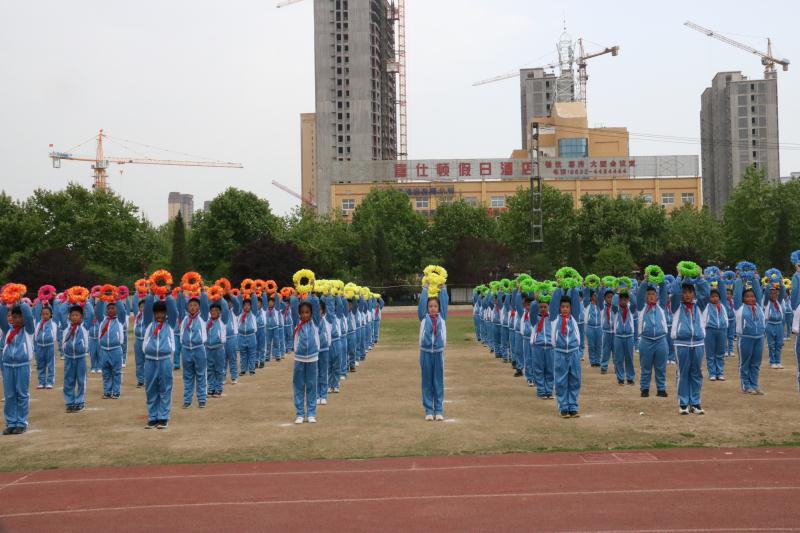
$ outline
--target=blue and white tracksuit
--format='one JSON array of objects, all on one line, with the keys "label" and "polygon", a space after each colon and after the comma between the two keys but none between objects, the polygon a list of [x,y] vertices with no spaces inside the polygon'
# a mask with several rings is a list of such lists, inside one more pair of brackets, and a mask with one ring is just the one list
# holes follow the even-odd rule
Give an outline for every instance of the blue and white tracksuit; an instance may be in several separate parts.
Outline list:
[{"label": "blue and white tracksuit", "polygon": [[744,304],[742,298],[743,292],[742,279],[737,279],[734,290],[734,304],[736,308],[736,316],[737,334],[739,338],[739,366],[741,387],[743,391],[759,391],[759,385],[760,367],[763,356],[763,349],[766,327],[764,309],[757,303],[761,296],[760,284],[756,281],[753,286],[756,298],[756,303],[749,305]]},{"label": "blue and white tracksuit", "polygon": [[64,356],[64,367],[63,390],[65,402],[68,407],[79,407],[85,405],[85,396],[87,373],[87,357],[89,353],[90,337],[89,332],[94,316],[92,303],[87,303],[84,308],[84,314],[83,321],[75,325],[70,324],[63,331],[61,335],[62,340],[61,351]]},{"label": "blue and white tracksuit", "polygon": [[560,412],[579,412],[578,400],[581,386],[581,371],[580,328],[575,316],[580,313],[578,289],[569,289],[574,293],[572,306],[576,311],[570,315],[558,315],[550,322],[551,336],[553,340],[555,388],[558,407]]},{"label": "blue and white tracksuit", "polygon": [[521,336],[521,341],[523,356],[523,362],[524,376],[529,384],[535,383],[534,368],[533,351],[531,341],[533,329],[533,325],[531,319],[530,309],[524,309],[520,321],[519,332]]},{"label": "blue and white tracksuit", "polygon": [[34,348],[38,378],[38,384],[42,387],[47,386],[52,387],[55,382],[55,345],[58,337],[56,321],[52,318],[45,321],[39,321],[36,325],[34,340]]},{"label": "blue and white tracksuit", "polygon": [[137,384],[144,384],[144,352],[142,346],[144,338],[143,313],[142,311],[138,310],[138,303],[139,299],[136,295],[134,303],[135,309],[137,309],[137,313],[134,319],[134,344],[135,366],[135,373]]},{"label": "blue and white tracksuit", "polygon": [[794,319],[794,311],[791,304],[791,299],[788,291],[782,302],[783,312],[784,312],[785,332],[785,340],[789,340],[791,335],[793,319]]},{"label": "blue and white tracksuit", "polygon": [[179,315],[177,325],[173,328],[174,332],[174,343],[175,347],[173,357],[173,369],[180,369],[181,367],[182,348],[180,336],[180,330],[179,326],[182,322],[186,315],[186,299],[185,299],[182,291],[179,291],[178,296],[176,299],[176,307],[177,305]]},{"label": "blue and white tracksuit", "polygon": [[119,396],[121,393],[122,379],[123,347],[125,335],[125,327],[127,310],[122,300],[117,300],[116,305],[117,317],[112,319],[105,315],[106,303],[101,301],[98,305],[98,315],[104,316],[98,326],[98,346],[103,379],[103,387],[104,395]]},{"label": "blue and white tracksuit", "polygon": [[783,307],[784,293],[783,286],[781,283],[780,293],[776,301],[769,300],[768,294],[767,290],[763,307],[763,311],[766,322],[766,327],[765,332],[770,364],[781,364],[781,353],[784,343],[784,311]]},{"label": "blue and white tracksuit", "polygon": [[[89,350],[91,371],[101,372],[101,364],[99,346],[98,340],[100,319],[99,321],[97,312],[89,329]],[[99,302],[95,304],[99,312],[100,307]],[[91,303],[91,299],[87,299],[87,302]]]},{"label": "blue and white tracksuit", "polygon": [[635,371],[633,363],[634,339],[635,326],[634,319],[634,314],[631,309],[636,305],[632,294],[630,294],[630,302],[625,308],[619,305],[619,295],[615,294],[612,301],[612,312],[614,339],[614,367],[617,380],[622,383],[625,380],[632,381],[635,377]]},{"label": "blue and white tracksuit", "polygon": [[439,297],[440,307],[438,315],[430,315],[428,311],[428,289],[424,287],[420,293],[418,308],[418,317],[420,321],[420,333],[419,337],[421,378],[422,402],[426,415],[442,415],[444,399],[444,354],[447,339],[446,322],[449,300],[446,285],[440,288]]},{"label": "blue and white tracksuit", "polygon": [[702,313],[702,319],[706,329],[705,333],[706,335],[704,340],[708,371],[709,377],[717,379],[724,377],[725,355],[727,346],[728,326],[728,314],[727,305],[721,301],[717,304],[708,303]]},{"label": "blue and white tracksuit", "polygon": [[2,355],[2,364],[4,399],[4,413],[6,426],[10,428],[26,428],[28,424],[29,402],[29,387],[31,367],[31,361],[34,356],[34,341],[35,325],[32,311],[27,303],[20,304],[23,315],[23,325],[19,330],[12,328],[5,318],[0,319],[0,328],[3,332],[4,336]]},{"label": "blue and white tracksuit", "polygon": [[679,405],[683,407],[694,405],[700,405],[703,381],[702,366],[704,351],[705,328],[702,322],[702,308],[708,300],[708,284],[703,280],[694,281],[696,300],[689,304],[682,303],[682,286],[683,282],[679,276],[672,285],[670,307],[673,314],[673,320],[670,332],[677,352],[679,377],[678,382],[678,397]]},{"label": "blue and white tracksuit", "polygon": [[[265,363],[267,355],[266,350],[266,309],[262,304],[255,314],[257,323],[256,344],[257,344],[256,351],[256,366]],[[261,302],[261,298],[257,301]]]},{"label": "blue and white tracksuit", "polygon": [[256,344],[257,324],[253,309],[257,310],[257,305],[254,300],[255,296],[251,295],[251,301],[252,305],[250,311],[243,311],[238,319],[238,335],[240,359],[240,376],[248,372],[255,373],[256,349]]},{"label": "blue and white tracksuit", "polygon": [[209,311],[208,321],[206,323],[206,340],[205,344],[206,350],[207,369],[208,381],[208,391],[221,394],[223,389],[226,366],[227,322],[230,321],[230,313],[227,302],[223,299],[219,299],[219,303],[222,308],[219,316],[216,320],[212,318]]},{"label": "blue and white tracksuit", "polygon": [[163,323],[155,322],[152,310],[154,299],[153,295],[148,295],[143,312],[143,322],[144,330],[143,349],[145,357],[144,380],[148,418],[148,422],[163,421],[169,421],[172,402],[173,376],[173,353],[176,347],[174,331],[177,327],[179,316],[178,308],[172,296],[166,296],[167,316]]},{"label": "blue and white tracksuit", "polygon": [[[199,311],[195,316],[188,315],[183,318],[179,328],[181,343],[184,391],[184,404],[191,404],[193,396],[196,392],[198,401],[201,405],[205,403],[207,398],[207,357],[205,344],[207,340],[206,322]],[[201,296],[201,302],[206,296],[205,292]]]},{"label": "blue and white tracksuit", "polygon": [[727,295],[726,300],[727,304],[726,308],[728,315],[728,321],[727,344],[726,351],[728,356],[731,356],[734,352],[734,343],[736,336],[736,330],[735,309],[732,295]]},{"label": "blue and white tracksuit", "polygon": [[340,385],[341,363],[340,359],[341,353],[341,339],[340,322],[338,318],[337,304],[333,296],[325,296],[326,308],[326,313],[325,318],[329,324],[330,329],[331,341],[329,352],[329,389],[338,390]]},{"label": "blue and white tracksuit", "polygon": [[231,381],[237,381],[239,372],[238,361],[238,348],[239,344],[238,335],[238,327],[241,310],[241,302],[239,298],[232,297],[229,306],[230,316],[226,323],[225,362],[222,374],[223,390],[226,371],[230,372]]},{"label": "blue and white tracksuit", "polygon": [[279,308],[279,302],[280,298],[276,298],[271,310],[268,305],[265,309],[266,316],[265,325],[265,349],[266,361],[268,362],[274,357],[277,361],[282,354],[280,338],[283,334],[283,329],[281,325],[281,312]]},{"label": "blue and white tracksuit", "polygon": [[[552,314],[544,315],[540,314],[534,321],[532,325],[531,343],[532,347],[533,376],[537,391],[537,396],[541,398],[544,397],[552,396],[555,377],[554,372],[553,331],[550,323]],[[534,304],[538,309],[538,302],[532,302],[532,308]],[[552,303],[549,308],[553,309]]]},{"label": "blue and white tracksuit", "polygon": [[348,338],[349,324],[345,314],[348,306],[347,302],[342,296],[336,296],[336,308],[337,320],[339,325],[340,337],[339,357],[340,359],[340,379],[346,379],[346,375],[349,367],[348,352]]},{"label": "blue and white tracksuit", "polygon": [[329,372],[330,370],[330,359],[332,350],[332,327],[327,318],[328,313],[334,311],[329,309],[326,303],[326,314],[322,316],[319,326],[319,357],[318,361],[317,394],[317,399],[327,399],[330,380]]},{"label": "blue and white tracksuit", "polygon": [[[653,372],[655,370],[655,380],[657,391],[666,391],[666,369],[668,354],[668,346],[667,339],[669,330],[667,318],[668,314],[662,306],[666,304],[667,298],[667,287],[664,282],[658,286],[646,281],[640,284],[637,298],[639,333],[640,375],[640,389],[649,391]],[[646,300],[647,288],[654,285],[658,292],[659,298],[657,302],[651,305]]]},{"label": "blue and white tracksuit", "polygon": [[[584,343],[588,348],[588,354],[590,365],[600,365],[602,358],[602,345],[603,341],[602,320],[602,314],[600,308],[596,303],[592,303],[588,299],[583,308],[583,313],[584,333],[585,339]],[[589,294],[587,289],[587,299]]]},{"label": "blue and white tracksuit", "polygon": [[[598,295],[598,306],[601,312],[602,340],[601,371],[607,371],[609,364],[609,360],[612,359],[614,350],[614,315],[612,311],[612,307],[611,302],[606,303],[605,298]],[[611,293],[610,289],[600,288],[604,296],[607,291]]]},{"label": "blue and white tracksuit", "polygon": [[318,386],[317,380],[320,344],[320,328],[322,321],[318,297],[311,295],[307,300],[312,306],[312,318],[306,321],[299,321],[294,333],[294,340],[293,344],[294,356],[293,384],[295,409],[297,417],[316,417],[316,405]]}]

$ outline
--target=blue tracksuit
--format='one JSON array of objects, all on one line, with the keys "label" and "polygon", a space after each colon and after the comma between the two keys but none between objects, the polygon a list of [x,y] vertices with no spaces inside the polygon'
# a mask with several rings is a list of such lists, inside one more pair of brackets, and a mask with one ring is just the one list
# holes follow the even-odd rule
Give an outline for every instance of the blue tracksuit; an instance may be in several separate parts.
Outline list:
[{"label": "blue tracksuit", "polygon": [[230,372],[231,381],[237,381],[239,373],[238,362],[238,354],[237,354],[239,342],[238,337],[238,331],[239,317],[241,313],[241,300],[237,297],[231,297],[229,305],[229,318],[226,323],[225,362],[222,373],[223,389],[226,371]]},{"label": "blue tracksuit", "polygon": [[658,301],[654,304],[647,303],[646,297],[648,288],[655,285],[646,281],[639,285],[637,300],[637,306],[638,310],[640,367],[641,371],[640,388],[649,392],[653,370],[655,370],[655,383],[658,391],[666,391],[666,368],[668,353],[668,314],[664,308],[668,298],[666,282],[654,287],[658,292]]},{"label": "blue tracksuit", "polygon": [[115,397],[121,395],[122,378],[123,348],[125,333],[126,316],[127,311],[123,300],[117,300],[115,305],[117,314],[113,320],[106,316],[106,303],[101,301],[98,305],[97,315],[105,317],[100,321],[98,328],[98,346],[103,377],[103,387],[104,395],[109,395]]},{"label": "blue tracksuit", "polygon": [[257,312],[255,313],[257,325],[256,344],[256,362],[257,366],[266,362],[266,356],[266,309],[263,305],[263,302],[259,297],[258,302],[259,307]]},{"label": "blue tracksuit", "polygon": [[[524,376],[529,384],[535,384],[533,350],[531,341],[533,330],[532,315],[529,308],[523,310],[520,322],[521,343],[523,352],[523,362]],[[531,307],[534,305],[534,301],[530,303]]]},{"label": "blue tracksuit", "polygon": [[267,362],[274,358],[278,360],[281,355],[281,347],[280,336],[283,335],[283,329],[281,323],[280,298],[276,298],[271,310],[268,305],[265,308],[266,315],[265,328],[265,354]]},{"label": "blue tracksuit", "polygon": [[798,390],[800,390],[800,270],[793,275],[790,298],[793,311],[792,331],[796,334],[795,351],[797,362],[797,374]]},{"label": "blue tracksuit", "polygon": [[84,307],[83,321],[75,325],[71,324],[64,328],[61,336],[62,340],[61,351],[64,356],[64,369],[63,390],[66,406],[79,407],[85,405],[85,398],[87,367],[87,359],[90,342],[89,329],[94,321],[94,313],[92,304],[88,301]]},{"label": "blue tracksuit", "polygon": [[205,345],[207,338],[206,322],[203,317],[208,311],[208,303],[207,294],[203,292],[200,298],[201,311],[194,316],[187,314],[181,322],[179,329],[181,344],[184,390],[184,404],[191,404],[193,396],[196,392],[198,401],[201,405],[205,403],[207,398],[207,357]]},{"label": "blue tracksuit", "polygon": [[143,312],[139,308],[139,296],[135,294],[133,304],[135,309],[138,311],[134,319],[134,344],[135,366],[135,372],[137,384],[144,385],[144,354],[142,346],[144,337]]},{"label": "blue tracksuit", "polygon": [[326,305],[326,313],[323,315],[319,325],[319,351],[317,385],[317,399],[327,399],[330,378],[329,377],[330,358],[332,338],[331,325],[327,318],[328,313],[333,311]]},{"label": "blue tracksuit", "polygon": [[172,401],[173,375],[173,353],[176,347],[174,330],[178,328],[179,312],[175,300],[171,295],[166,297],[167,316],[163,323],[158,323],[154,321],[153,309],[154,295],[148,295],[144,306],[142,319],[144,330],[143,349],[145,357],[144,380],[148,418],[148,422],[169,421]]},{"label": "blue tracksuit", "polygon": [[717,379],[724,376],[725,354],[727,346],[728,326],[728,314],[727,305],[723,299],[717,305],[709,303],[705,308],[702,313],[703,322],[706,327],[704,345],[706,355],[709,377]]},{"label": "blue tracksuit", "polygon": [[[727,304],[726,309],[728,313],[728,326],[726,352],[729,357],[734,353],[734,343],[736,335],[736,328],[735,311],[732,293],[726,295],[726,300]],[[726,293],[728,292],[726,288]]]},{"label": "blue tracksuit", "polygon": [[763,355],[763,347],[766,325],[763,308],[757,303],[761,298],[761,287],[756,279],[753,284],[756,299],[754,305],[744,305],[743,300],[743,287],[741,279],[737,279],[734,288],[734,305],[736,309],[736,316],[737,334],[739,338],[739,363],[741,387],[743,391],[759,391],[759,383],[760,367]]},{"label": "blue tracksuit", "polygon": [[510,362],[511,358],[511,351],[509,345],[509,326],[510,304],[511,293],[504,293],[502,305],[500,312],[500,341],[501,351],[504,361]]},{"label": "blue tracksuit", "polygon": [[289,353],[293,348],[294,326],[300,322],[299,313],[299,299],[295,296],[291,296],[288,303],[285,303],[286,308],[283,315],[284,327],[284,334],[283,343],[284,349],[280,359],[283,359],[285,353]]},{"label": "blue tracksuit", "polygon": [[[95,309],[95,315],[92,323],[89,329],[89,350],[91,370],[97,372],[101,372],[101,367],[100,354],[98,340],[100,319],[98,319],[98,312],[100,309],[100,301],[94,303]],[[87,302],[92,304],[92,300],[90,297]]]},{"label": "blue tracksuit", "polygon": [[227,324],[230,320],[230,311],[227,301],[220,299],[219,303],[222,309],[218,318],[216,319],[211,318],[210,309],[206,325],[206,340],[205,344],[206,350],[208,385],[208,391],[215,393],[222,393],[226,368]]},{"label": "blue tracksuit", "polygon": [[[45,321],[39,320],[36,324],[34,339],[34,348],[38,378],[38,383],[40,387],[53,386],[55,382],[55,346],[58,337],[56,321],[52,318]],[[34,316],[41,316],[41,306],[38,302],[34,309]]]},{"label": "blue tracksuit", "polygon": [[589,289],[586,289],[582,317],[583,315],[584,333],[585,339],[584,343],[588,348],[588,354],[590,365],[600,365],[602,358],[602,345],[603,341],[602,320],[602,315],[600,307],[595,303],[591,303],[591,294]]},{"label": "blue tracksuit", "polygon": [[348,351],[348,343],[347,339],[349,326],[346,317],[346,312],[348,305],[347,301],[341,296],[336,296],[336,308],[337,320],[339,325],[340,339],[339,351],[340,367],[340,371],[339,373],[340,379],[346,379],[346,374],[349,368]]},{"label": "blue tracksuit", "polygon": [[340,385],[341,361],[340,362],[341,350],[341,336],[336,299],[330,295],[323,297],[326,304],[326,311],[325,318],[328,323],[330,330],[331,341],[329,350],[328,385],[328,390],[338,390]]},{"label": "blue tracksuit", "polygon": [[770,290],[764,290],[764,300],[763,311],[766,322],[766,340],[768,348],[769,358],[770,364],[781,364],[781,353],[784,343],[784,311],[782,302],[785,298],[785,289],[782,283],[779,286],[777,298],[775,301],[771,301],[769,297]]},{"label": "blue tracksuit", "polygon": [[783,298],[782,305],[784,313],[785,333],[785,340],[789,340],[791,335],[793,319],[794,319],[794,311],[791,305],[791,299],[788,290]]},{"label": "blue tracksuit", "polygon": [[250,311],[243,311],[238,319],[238,335],[240,358],[240,376],[248,372],[255,373],[256,352],[257,344],[256,340],[257,330],[257,323],[255,315],[257,309],[256,296],[252,293],[250,298],[251,306]]},{"label": "blue tracksuit", "polygon": [[[549,325],[553,342],[555,389],[559,412],[579,412],[578,400],[581,386],[581,371],[580,330],[577,318],[581,312],[580,299],[580,291],[576,288],[571,288],[568,294],[571,298],[571,315],[565,315],[555,314]],[[554,303],[560,307],[560,297],[559,290],[556,290],[551,301],[551,311],[555,310]]]},{"label": "blue tracksuit", "polygon": [[420,357],[422,402],[426,415],[443,415],[444,391],[444,354],[447,336],[446,323],[449,299],[446,286],[442,286],[439,293],[440,308],[438,315],[429,315],[428,310],[428,288],[423,288],[419,297],[418,312],[420,323]]},{"label": "blue tracksuit", "polygon": [[[539,314],[532,325],[532,333],[531,338],[534,382],[537,388],[537,396],[541,398],[552,396],[555,377],[554,371],[553,332],[550,326],[550,317],[557,315],[558,305],[553,306],[557,299],[553,297],[550,304],[550,312],[546,315]],[[538,301],[531,304],[538,308]]]},{"label": "blue tracksuit", "polygon": [[176,305],[179,313],[177,325],[174,329],[174,341],[175,347],[173,357],[173,369],[181,369],[181,364],[182,350],[179,327],[182,322],[186,314],[186,300],[182,291],[179,291],[176,300]]},{"label": "blue tracksuit", "polygon": [[6,426],[10,428],[26,428],[28,424],[29,402],[29,388],[31,365],[30,363],[34,356],[34,340],[35,326],[33,314],[29,305],[23,302],[20,306],[23,314],[23,325],[20,329],[12,328],[5,318],[0,319],[0,328],[3,332],[4,340],[2,354],[2,365],[4,396],[4,413]]},{"label": "blue tracksuit", "polygon": [[611,302],[605,302],[605,296],[606,292],[611,292],[611,289],[601,288],[601,291],[604,297],[602,299],[598,296],[597,302],[601,313],[602,339],[602,344],[601,371],[607,371],[609,360],[613,358],[614,344],[614,315],[612,311],[612,307]]},{"label": "blue tracksuit", "polygon": [[708,299],[708,283],[704,280],[686,280],[695,286],[696,298],[691,304],[682,303],[682,280],[679,276],[671,286],[671,293],[670,310],[673,314],[673,320],[670,332],[677,352],[679,372],[678,387],[678,400],[680,406],[700,405],[703,380],[702,365],[704,350],[705,329],[702,323],[702,311]]},{"label": "blue tracksuit", "polygon": [[299,321],[294,331],[294,340],[293,344],[294,354],[293,388],[294,394],[294,401],[297,417],[316,417],[317,384],[320,343],[320,327],[322,323],[319,301],[316,296],[310,295],[307,300],[312,306],[312,317],[306,321]]},{"label": "blue tracksuit", "polygon": [[630,303],[623,308],[619,303],[619,295],[615,294],[612,301],[612,313],[614,340],[614,366],[615,372],[618,382],[622,382],[625,380],[632,381],[635,377],[635,370],[633,364],[634,339],[635,326],[633,309],[637,306],[633,293],[630,293]]},{"label": "blue tracksuit", "polygon": [[352,301],[348,301],[348,304],[345,317],[347,321],[347,357],[350,370],[354,371],[357,351],[356,347],[357,339],[357,326],[355,318],[355,303]]}]

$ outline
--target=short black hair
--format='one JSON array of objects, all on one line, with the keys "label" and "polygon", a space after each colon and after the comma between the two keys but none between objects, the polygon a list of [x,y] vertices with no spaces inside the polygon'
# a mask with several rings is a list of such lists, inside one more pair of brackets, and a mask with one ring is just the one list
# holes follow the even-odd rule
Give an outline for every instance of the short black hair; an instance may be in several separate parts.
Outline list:
[{"label": "short black hair", "polygon": [[709,294],[709,295],[714,294],[715,294],[716,292],[717,296],[721,296],[720,292],[718,288],[711,288]]},{"label": "short black hair", "polygon": [[154,302],[152,307],[153,313],[160,312],[165,312],[167,311],[167,307],[165,302],[161,300],[158,300]]},{"label": "short black hair", "polygon": [[107,309],[113,306],[114,307],[116,307],[116,302],[114,301],[109,301],[111,302],[107,302],[106,309]]},{"label": "short black hair", "polygon": [[648,285],[646,292],[651,292],[649,291],[656,292],[656,287],[653,285]]},{"label": "short black hair", "polygon": [[683,291],[688,290],[692,292],[693,293],[695,292],[695,288],[693,284],[687,283],[683,283],[681,287],[681,288]]},{"label": "short black hair", "polygon": [[83,317],[84,313],[84,310],[82,306],[75,304],[77,305],[72,305],[69,309],[69,313],[75,312],[79,312]]},{"label": "short black hair", "polygon": [[144,299],[140,299],[138,303],[138,306],[141,307],[145,304],[145,300]]},{"label": "short black hair", "polygon": [[620,300],[622,298],[630,299],[629,293],[627,292],[623,292],[619,293],[619,295]]},{"label": "short black hair", "polygon": [[212,309],[218,309],[221,311],[222,308],[220,303],[217,301],[215,301],[211,303],[209,308]]},{"label": "short black hair", "polygon": [[570,297],[563,294],[560,300],[560,303],[569,303],[571,306],[572,301]]},{"label": "short black hair", "polygon": [[533,296],[525,296],[524,300],[526,304],[527,303],[531,303],[536,300],[535,299]]},{"label": "short black hair", "polygon": [[751,293],[755,295],[755,293],[754,289],[750,288],[745,288],[742,294],[743,296],[748,293]]},{"label": "short black hair", "polygon": [[17,315],[21,316],[22,314],[22,310],[21,306],[17,305],[14,305],[11,310],[11,315],[13,316]]},{"label": "short black hair", "polygon": [[193,301],[198,303],[198,305],[200,304],[200,300],[196,297],[192,297],[188,300],[187,304],[188,303],[194,302]]},{"label": "short black hair", "polygon": [[304,301],[300,303],[298,307],[298,312],[304,307],[308,307],[309,311],[313,311],[313,309],[311,303],[307,301]]},{"label": "short black hair", "polygon": [[324,301],[325,300],[320,300],[319,304],[320,306],[321,312],[326,312],[327,309],[326,304]]}]

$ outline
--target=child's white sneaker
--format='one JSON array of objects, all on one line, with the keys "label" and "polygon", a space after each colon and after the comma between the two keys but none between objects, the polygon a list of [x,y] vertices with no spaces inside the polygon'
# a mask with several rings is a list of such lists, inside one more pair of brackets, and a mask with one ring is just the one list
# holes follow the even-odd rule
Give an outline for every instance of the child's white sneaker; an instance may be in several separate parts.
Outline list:
[{"label": "child's white sneaker", "polygon": [[434,416],[430,414],[429,414],[425,416],[425,420],[428,421],[432,421],[434,420]]},{"label": "child's white sneaker", "polygon": [[311,423],[315,423],[317,422],[316,417],[311,416],[309,417],[308,418],[308,422]]},{"label": "child's white sneaker", "polygon": [[325,398],[323,398],[319,400],[319,404],[322,405],[327,405],[327,399]]},{"label": "child's white sneaker", "polygon": [[316,400],[316,405],[320,405],[321,404],[321,400],[322,399],[318,398]]},{"label": "child's white sneaker", "polygon": [[304,420],[302,416],[298,416],[295,420],[294,423],[297,424],[301,424],[305,421]]},{"label": "child's white sneaker", "polygon": [[435,420],[438,421],[444,421],[444,419],[443,415],[439,414],[438,413],[435,417]]},{"label": "child's white sneaker", "polygon": [[333,393],[338,394],[340,391],[340,389],[338,388],[334,388],[333,391]]}]

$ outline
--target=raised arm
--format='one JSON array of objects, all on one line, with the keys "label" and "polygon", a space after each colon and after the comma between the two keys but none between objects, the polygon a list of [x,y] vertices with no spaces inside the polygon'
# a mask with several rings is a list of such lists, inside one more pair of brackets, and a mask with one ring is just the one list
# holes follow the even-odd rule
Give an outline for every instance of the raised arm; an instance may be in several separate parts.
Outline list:
[{"label": "raised arm", "polygon": [[441,287],[439,295],[440,305],[440,314],[445,321],[447,318],[449,302],[449,297],[446,284]]},{"label": "raised arm", "polygon": [[571,303],[571,313],[575,320],[579,322],[580,320],[580,315],[581,295],[578,287],[570,289]]},{"label": "raised arm", "polygon": [[[221,307],[221,317],[223,323],[228,324],[231,318],[230,307],[228,303],[224,298],[220,298],[219,302]],[[266,304],[265,307],[266,310]]]},{"label": "raised arm", "polygon": [[200,316],[204,321],[208,321],[209,317],[210,310],[210,306],[208,296],[205,290],[203,288],[199,297],[200,305]]},{"label": "raised arm", "polygon": [[796,271],[792,278],[791,304],[792,309],[797,309],[798,305],[800,305],[800,271]]},{"label": "raised arm", "polygon": [[90,329],[95,316],[93,304],[89,301],[86,301],[84,308],[84,328]]},{"label": "raised arm", "polygon": [[167,315],[166,320],[168,324],[173,330],[178,327],[178,323],[180,319],[180,314],[176,300],[170,294],[166,298]]},{"label": "raised arm", "polygon": [[695,283],[695,288],[697,303],[701,311],[705,309],[708,303],[710,294],[710,286],[707,280],[703,278],[699,278]]},{"label": "raised arm", "polygon": [[421,322],[424,319],[427,313],[428,288],[424,286],[420,294],[418,306],[418,317]]},{"label": "raised arm", "polygon": [[126,323],[127,313],[128,315],[127,307],[125,303],[125,300],[121,299],[117,299],[115,303],[117,310],[117,319],[124,327]]},{"label": "raised arm", "polygon": [[673,314],[679,309],[681,300],[682,290],[682,279],[678,275],[671,285],[670,290],[670,309]]},{"label": "raised arm", "polygon": [[311,305],[312,309],[312,319],[314,323],[319,328],[322,324],[322,320],[321,309],[319,299],[317,296],[313,294],[309,296],[309,301]]},{"label": "raised arm", "polygon": [[242,303],[239,297],[233,296],[231,298],[231,302],[233,309],[233,313],[237,316],[241,314],[242,304]]},{"label": "raised arm", "polygon": [[152,307],[154,302],[154,298],[152,294],[148,294],[145,300],[142,317],[142,325],[144,330],[153,322],[154,318]]},{"label": "raised arm", "polygon": [[560,308],[560,300],[562,293],[561,287],[557,287],[554,291],[549,305],[549,315],[550,319],[555,318],[559,314]]},{"label": "raised arm", "polygon": [[34,318],[33,313],[30,306],[26,303],[22,302],[20,306],[22,311],[23,317],[24,328],[27,333],[33,335],[35,331],[35,322]]},{"label": "raised arm", "polygon": [[643,281],[639,286],[637,292],[636,304],[635,308],[639,311],[641,311],[644,309],[646,301],[646,294],[648,287],[654,284],[647,281]]},{"label": "raised arm", "polygon": [[6,316],[11,307],[3,303],[0,307],[0,311],[2,311],[2,317],[0,317],[0,329],[3,333],[5,336],[10,328],[10,325],[8,321]]},{"label": "raised arm", "polygon": [[737,310],[742,306],[743,294],[743,282],[741,278],[737,278],[734,284],[733,295],[734,309]]}]

